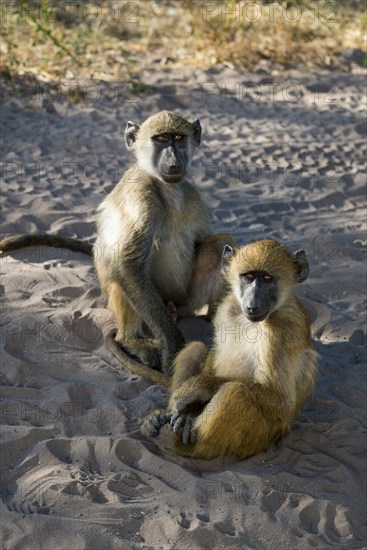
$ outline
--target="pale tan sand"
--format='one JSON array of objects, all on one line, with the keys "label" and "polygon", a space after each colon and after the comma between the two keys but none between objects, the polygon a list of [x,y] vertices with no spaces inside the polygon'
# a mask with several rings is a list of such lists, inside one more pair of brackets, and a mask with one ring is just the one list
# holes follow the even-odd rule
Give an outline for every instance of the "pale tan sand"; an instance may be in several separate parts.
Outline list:
[{"label": "pale tan sand", "polygon": [[[296,248],[305,247],[310,261],[311,277],[298,289],[311,314],[313,334],[321,356],[319,381],[294,428],[279,447],[245,461],[229,464],[178,459],[171,456],[164,435],[158,445],[140,436],[139,425],[149,409],[166,404],[166,391],[122,369],[103,347],[103,335],[112,327],[90,258],[63,250],[42,248],[25,249],[1,258],[3,312],[2,325],[2,511],[3,549],[59,550],[237,548],[248,549],[365,549],[365,390],[364,314],[366,281],[365,260],[365,178],[364,75],[321,72],[305,76],[295,72],[276,76],[242,75],[224,67],[202,72],[146,74],[141,78],[152,87],[145,95],[125,101],[112,88],[101,84],[99,99],[71,106],[47,94],[22,101],[10,97],[3,107],[2,120],[4,174],[2,234],[41,230],[91,240],[95,239],[95,208],[117,181],[127,162],[122,131],[128,119],[139,120],[165,107],[194,118],[201,117],[204,140],[193,167],[193,178],[208,203],[214,230],[232,231],[241,243],[272,236]],[[191,337],[201,337],[204,325],[184,322]],[[236,90],[237,97],[219,95],[220,89]]]}]

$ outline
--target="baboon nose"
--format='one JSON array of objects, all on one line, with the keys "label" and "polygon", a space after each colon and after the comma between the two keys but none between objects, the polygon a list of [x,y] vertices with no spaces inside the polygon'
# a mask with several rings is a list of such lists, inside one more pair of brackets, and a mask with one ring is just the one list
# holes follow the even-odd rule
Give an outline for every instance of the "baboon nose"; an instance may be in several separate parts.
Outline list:
[{"label": "baboon nose", "polygon": [[247,310],[248,314],[252,315],[256,315],[259,311],[259,308],[257,307],[247,307]]},{"label": "baboon nose", "polygon": [[182,172],[182,165],[176,164],[174,165],[172,165],[167,168],[167,173],[172,175],[179,174]]}]

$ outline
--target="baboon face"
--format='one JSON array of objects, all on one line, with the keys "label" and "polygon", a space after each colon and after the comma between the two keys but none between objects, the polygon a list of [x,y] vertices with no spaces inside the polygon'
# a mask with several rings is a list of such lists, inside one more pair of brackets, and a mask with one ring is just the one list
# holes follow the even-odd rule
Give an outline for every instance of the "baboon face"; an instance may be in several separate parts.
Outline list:
[{"label": "baboon face", "polygon": [[162,179],[167,183],[175,183],[180,181],[185,177],[189,160],[189,155],[188,136],[180,133],[162,133],[152,137],[152,157],[153,165],[156,166]]},{"label": "baboon face", "polygon": [[128,121],[125,133],[125,139],[127,147],[134,150],[139,167],[145,170],[149,175],[166,183],[176,183],[182,181],[187,173],[187,169],[191,161],[193,149],[199,145],[201,140],[201,128],[200,121],[196,120],[191,123],[179,115],[168,111],[162,111],[146,120],[142,125]]},{"label": "baboon face", "polygon": [[265,320],[268,315],[272,310],[277,300],[277,279],[269,273],[264,271],[249,271],[240,275],[241,308],[245,316],[252,322],[259,322]]},{"label": "baboon face", "polygon": [[307,279],[309,271],[309,266],[304,249],[292,253],[279,243],[272,240],[260,240],[242,247],[234,251],[228,245],[223,249],[222,262],[223,269],[245,316],[252,322],[259,322],[265,320],[270,313],[280,308],[292,294],[294,285]]}]

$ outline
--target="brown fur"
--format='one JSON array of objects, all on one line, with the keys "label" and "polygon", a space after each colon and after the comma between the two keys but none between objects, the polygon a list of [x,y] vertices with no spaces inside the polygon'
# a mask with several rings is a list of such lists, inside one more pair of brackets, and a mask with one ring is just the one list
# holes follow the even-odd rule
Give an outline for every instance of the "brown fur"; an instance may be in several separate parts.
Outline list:
[{"label": "brown fur", "polygon": [[[210,352],[203,343],[194,342],[185,347],[176,358],[171,388],[171,397],[166,411],[155,411],[148,416],[142,430],[147,435],[151,426],[159,425],[157,430],[149,433],[156,435],[163,424],[179,419],[179,424],[189,436],[187,444],[183,444],[181,431],[175,437],[175,449],[178,454],[192,457],[211,458],[222,456],[242,459],[266,450],[272,440],[279,438],[289,430],[314,386],[317,367],[317,354],[312,344],[307,314],[296,298],[294,292],[297,279],[298,266],[294,256],[276,242],[268,240],[254,243],[241,248],[232,257],[227,275],[231,290],[219,306],[214,321],[216,332],[214,349]],[[239,275],[250,271],[262,270],[278,278],[278,300],[264,321],[252,323],[243,315],[239,298]]]},{"label": "brown fur", "polygon": [[[127,147],[134,150],[136,163],[128,168],[122,179],[101,204],[99,212],[96,242],[94,246],[78,240],[43,234],[28,234],[11,237],[0,242],[0,250],[8,251],[25,246],[35,245],[58,246],[93,254],[96,269],[102,290],[108,295],[108,307],[114,315],[117,326],[116,340],[131,354],[150,367],[161,366],[164,373],[169,375],[175,353],[183,347],[184,340],[174,321],[167,304],[176,311],[178,319],[192,315],[205,304],[209,305],[209,316],[213,314],[224,289],[220,269],[221,251],[226,243],[234,245],[234,238],[227,234],[210,236],[210,228],[205,206],[199,194],[187,178],[185,171],[190,164],[193,151],[200,143],[201,129],[199,120],[192,123],[175,113],[164,111],[150,117],[140,125],[128,122],[125,137]],[[166,183],[157,166],[156,149],[151,138],[162,133],[179,134],[187,137],[183,140],[187,162],[175,183]],[[145,368],[146,377],[152,379],[151,368]],[[116,346],[110,346],[112,352],[116,353]],[[127,356],[122,351],[119,357]]]},{"label": "brown fur", "polygon": [[162,111],[150,117],[142,123],[139,129],[138,136],[139,139],[149,139],[151,136],[166,133],[178,132],[190,136],[194,135],[193,134],[192,124],[176,113],[168,111]]},{"label": "brown fur", "polygon": [[113,312],[117,325],[116,340],[129,352],[151,367],[157,367],[160,363],[164,374],[169,375],[174,354],[185,344],[183,338],[167,310],[166,303],[172,301],[176,305],[178,318],[193,315],[195,310],[209,303],[211,313],[222,293],[220,270],[220,254],[214,266],[212,248],[222,249],[225,243],[233,243],[233,237],[225,234],[211,237],[209,223],[205,207],[198,192],[185,177],[177,183],[166,183],[157,176],[153,160],[151,137],[164,132],[177,132],[188,136],[188,157],[191,158],[191,150],[198,145],[193,138],[193,124],[174,113],[164,111],[151,117],[140,126],[129,123],[131,142],[136,156],[137,164],[129,168],[119,183],[100,206],[96,246],[95,265],[102,289],[108,294],[108,308]]},{"label": "brown fur", "polygon": [[77,239],[64,237],[57,235],[53,235],[41,233],[26,233],[7,237],[1,240],[0,241],[0,252],[10,252],[24,247],[35,246],[46,246],[58,248],[65,248],[70,250],[84,253],[91,256],[93,255],[93,245]]},{"label": "brown fur", "polygon": [[107,334],[105,341],[106,346],[119,361],[123,365],[129,369],[133,373],[148,379],[152,382],[163,387],[168,388],[170,384],[170,380],[162,373],[153,369],[149,369],[140,363],[136,362],[127,355],[115,339],[116,333],[114,329],[111,332]]}]

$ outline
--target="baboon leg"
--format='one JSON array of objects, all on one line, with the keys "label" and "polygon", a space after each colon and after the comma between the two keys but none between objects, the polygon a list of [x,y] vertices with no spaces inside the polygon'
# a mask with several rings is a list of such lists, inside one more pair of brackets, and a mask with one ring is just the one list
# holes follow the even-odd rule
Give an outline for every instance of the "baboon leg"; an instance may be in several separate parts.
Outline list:
[{"label": "baboon leg", "polygon": [[[182,349],[175,358],[173,366],[174,372],[171,380],[170,389],[171,394],[187,380],[201,372],[206,361],[209,351],[206,345],[200,342],[191,342]],[[157,409],[150,412],[144,421],[141,429],[143,434],[149,437],[157,437],[161,428],[172,420],[172,412],[169,405],[166,409]]]},{"label": "baboon leg", "polygon": [[160,348],[159,344],[156,340],[144,338],[142,324],[141,320],[130,304],[120,286],[117,282],[111,282],[108,286],[108,307],[114,314],[117,325],[116,341],[120,343],[128,352],[135,356],[144,364],[154,367],[158,367],[160,363]]},{"label": "baboon leg", "polygon": [[251,400],[251,395],[242,382],[228,382],[223,384],[203,410],[199,416],[193,418],[188,415],[180,417],[180,433],[176,430],[175,449],[181,454],[194,457],[211,458],[220,455],[241,459],[263,451],[267,448],[273,435],[271,428],[271,421],[267,420],[264,415],[260,414],[258,405]]},{"label": "baboon leg", "polygon": [[115,330],[111,330],[107,335],[105,341],[106,348],[119,360],[123,367],[128,368],[132,372],[166,388],[169,388],[169,379],[162,373],[138,362],[132,359],[123,349],[115,339]]},{"label": "baboon leg", "polygon": [[259,413],[259,407],[243,383],[239,382],[228,382],[220,388],[195,422],[194,428],[197,433],[197,442],[195,452],[198,456],[210,456],[214,449],[222,455],[234,455],[241,449],[245,456],[257,452],[268,443],[267,438],[269,431],[269,426],[263,415]]},{"label": "baboon leg", "polygon": [[170,388],[171,394],[188,379],[201,373],[208,355],[209,351],[208,347],[201,342],[191,342],[180,351],[176,357],[173,364],[174,372],[173,374]]}]

